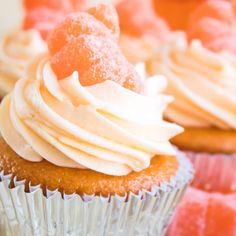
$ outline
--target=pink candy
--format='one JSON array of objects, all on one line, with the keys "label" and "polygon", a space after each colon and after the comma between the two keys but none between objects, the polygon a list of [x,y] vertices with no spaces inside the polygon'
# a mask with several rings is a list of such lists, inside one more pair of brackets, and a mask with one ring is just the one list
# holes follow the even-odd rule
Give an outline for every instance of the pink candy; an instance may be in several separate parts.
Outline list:
[{"label": "pink candy", "polygon": [[181,203],[178,207],[176,212],[172,223],[168,231],[168,236],[235,236],[236,230],[236,193],[227,195],[222,194],[218,193],[210,193],[195,189],[196,188],[189,188],[186,193]]}]

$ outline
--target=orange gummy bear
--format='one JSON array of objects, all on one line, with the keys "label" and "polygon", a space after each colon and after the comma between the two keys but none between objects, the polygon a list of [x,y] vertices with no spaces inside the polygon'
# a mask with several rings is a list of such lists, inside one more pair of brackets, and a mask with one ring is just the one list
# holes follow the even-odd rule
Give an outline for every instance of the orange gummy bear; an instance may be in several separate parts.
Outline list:
[{"label": "orange gummy bear", "polygon": [[87,13],[83,12],[79,12],[68,15],[62,22],[58,24],[48,37],[48,46],[52,57],[51,62],[52,67],[60,80],[70,75],[75,71],[78,71],[80,81],[83,86],[87,86],[102,82],[106,80],[112,80],[127,88],[136,92],[142,92],[142,81],[132,65],[127,60],[121,52],[117,44],[117,39],[119,32],[119,27],[115,9],[109,5],[98,5],[96,8],[89,9]]}]

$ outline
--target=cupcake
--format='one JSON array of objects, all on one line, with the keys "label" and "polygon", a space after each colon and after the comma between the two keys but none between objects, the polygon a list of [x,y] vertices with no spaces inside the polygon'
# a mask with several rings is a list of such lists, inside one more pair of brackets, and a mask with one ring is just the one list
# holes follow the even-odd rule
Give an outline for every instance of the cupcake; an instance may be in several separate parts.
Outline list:
[{"label": "cupcake", "polygon": [[0,142],[0,205],[1,214],[0,227],[1,233],[10,232],[14,235],[97,235],[163,235],[173,211],[191,178],[192,170],[190,163],[181,155],[177,157],[169,139],[182,131],[182,127],[162,120],[163,111],[172,98],[162,94],[163,79],[149,78],[145,79],[145,71],[141,64],[135,69],[122,54],[117,44],[119,33],[118,18],[113,7],[109,5],[99,5],[84,12],[70,14],[51,32],[48,40],[49,56],[45,56],[41,61],[31,65],[26,75],[17,82],[13,91],[3,99],[0,109],[0,128],[3,137]]},{"label": "cupcake", "polygon": [[156,50],[158,41],[163,40],[169,32],[169,27],[165,21],[156,14],[154,8],[153,4],[151,0],[144,1],[140,0],[124,0],[118,3],[116,7],[120,20],[121,36],[119,40],[119,44],[123,52],[130,62],[135,63],[145,61],[153,55],[155,55]]},{"label": "cupcake", "polygon": [[236,231],[235,223],[236,217],[235,205],[236,179],[235,171],[236,165],[236,86],[235,74],[236,70],[236,60],[234,48],[234,13],[232,3],[225,1],[207,1],[199,6],[191,15],[187,33],[173,33],[170,39],[160,45],[159,53],[148,62],[149,73],[160,73],[167,77],[168,81],[167,93],[175,96],[175,100],[165,112],[165,116],[169,121],[173,121],[185,127],[185,132],[173,138],[172,142],[188,156],[195,168],[195,175],[192,185],[179,207],[168,232],[168,236],[216,236],[220,235],[229,236],[234,236]]},{"label": "cupcake", "polygon": [[[234,77],[236,70],[236,58],[232,52],[230,53],[227,43],[225,49],[218,52],[207,49],[202,41],[196,39],[189,42],[184,34],[176,34],[167,42],[160,46],[159,54],[155,58],[150,60],[149,69],[150,73],[160,73],[167,77],[169,81],[167,91],[170,94],[175,96],[175,101],[170,105],[165,114],[168,119],[176,122],[185,127],[185,132],[172,140],[178,147],[186,152],[195,165],[196,171],[196,177],[194,181],[194,186],[203,188],[209,191],[231,192],[236,190],[236,179],[233,173],[236,166],[235,158],[236,148],[236,105],[235,101],[236,81]],[[217,15],[221,8],[213,6],[211,13]],[[222,0],[220,4],[230,4]],[[224,38],[221,39],[223,45]],[[205,173],[201,172],[204,168]],[[209,31],[214,32],[211,28]]]}]

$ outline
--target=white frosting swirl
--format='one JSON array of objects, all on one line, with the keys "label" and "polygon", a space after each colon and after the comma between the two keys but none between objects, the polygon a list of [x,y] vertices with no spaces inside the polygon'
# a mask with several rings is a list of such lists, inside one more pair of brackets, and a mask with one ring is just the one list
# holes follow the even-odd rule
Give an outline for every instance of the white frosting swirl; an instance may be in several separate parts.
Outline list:
[{"label": "white frosting swirl", "polygon": [[189,45],[184,34],[175,34],[170,40],[160,45],[158,54],[150,60],[149,71],[152,75],[159,73],[164,75],[168,80],[167,92],[175,97],[175,101],[169,106],[165,113],[168,118],[186,127],[207,127],[214,126],[223,129],[236,129],[236,58],[232,55],[223,53],[219,54],[210,51],[202,46],[200,41],[195,40]]},{"label": "white frosting swirl", "polygon": [[47,47],[45,43],[41,38],[40,34],[34,30],[27,31],[20,31],[16,33],[9,35],[3,39],[0,43],[0,97],[2,97],[13,89],[16,81],[23,76],[28,65],[31,60],[36,56],[46,51]]},{"label": "white frosting swirl", "polygon": [[[43,158],[59,166],[77,168],[87,168],[110,175],[125,175],[132,171],[140,171],[149,166],[151,158],[156,155],[174,155],[174,151],[168,140],[182,131],[182,128],[174,124],[162,120],[163,112],[168,104],[173,98],[158,94],[158,80],[162,88],[165,83],[162,77],[147,79],[146,92],[150,92],[150,96],[140,95],[122,87],[116,82],[108,81],[84,88],[79,82],[79,74],[75,72],[67,78],[58,81],[49,64],[47,58],[38,65],[36,73],[29,70],[28,77],[17,82],[14,90],[3,101],[0,108],[0,129],[4,138],[11,148],[23,158],[30,161],[40,162]],[[137,69],[144,74],[140,64]]]}]

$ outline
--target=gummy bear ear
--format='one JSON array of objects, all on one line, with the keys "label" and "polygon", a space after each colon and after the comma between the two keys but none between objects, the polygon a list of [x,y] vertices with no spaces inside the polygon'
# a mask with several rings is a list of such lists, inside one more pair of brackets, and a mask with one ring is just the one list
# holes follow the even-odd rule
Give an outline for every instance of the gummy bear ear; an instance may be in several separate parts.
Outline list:
[{"label": "gummy bear ear", "polygon": [[111,30],[116,39],[118,40],[120,32],[118,15],[114,7],[110,4],[100,4],[94,7],[90,8],[89,8],[87,12],[93,16],[98,20],[104,24],[107,28]]}]

